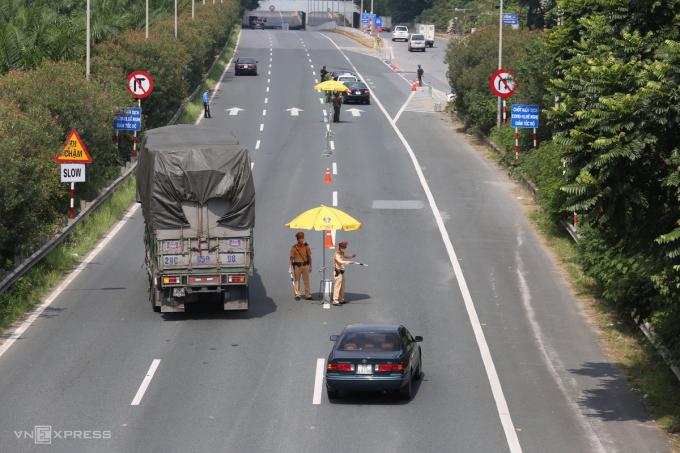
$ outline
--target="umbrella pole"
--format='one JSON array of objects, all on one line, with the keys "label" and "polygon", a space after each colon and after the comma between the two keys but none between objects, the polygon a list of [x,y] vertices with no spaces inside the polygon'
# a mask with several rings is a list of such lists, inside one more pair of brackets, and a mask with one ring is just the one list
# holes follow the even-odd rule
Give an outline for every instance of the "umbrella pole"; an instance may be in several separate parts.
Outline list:
[{"label": "umbrella pole", "polygon": [[325,230],[322,234],[322,253],[323,257],[322,272],[322,281],[321,285],[322,291],[322,302],[326,302],[326,269],[325,236]]}]

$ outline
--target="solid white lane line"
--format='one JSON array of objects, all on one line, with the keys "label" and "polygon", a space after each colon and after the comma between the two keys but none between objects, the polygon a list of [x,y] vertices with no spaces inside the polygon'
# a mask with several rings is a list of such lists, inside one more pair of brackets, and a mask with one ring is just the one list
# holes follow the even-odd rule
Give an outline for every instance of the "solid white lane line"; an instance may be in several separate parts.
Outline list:
[{"label": "solid white lane line", "polygon": [[266,116],[267,112],[267,110],[265,109],[263,109],[262,114],[264,116]]},{"label": "solid white lane line", "polygon": [[333,175],[337,175],[337,164],[338,163],[334,162],[332,164],[332,171]]},{"label": "solid white lane line", "polygon": [[315,374],[315,380],[314,387],[313,398],[312,405],[321,405],[321,400],[323,381],[324,376],[325,360],[324,358],[318,358],[317,360]]},{"label": "solid white lane line", "polygon": [[332,205],[333,207],[337,207],[338,205],[338,195],[337,191],[333,191],[332,196]]},{"label": "solid white lane line", "polygon": [[260,132],[262,132],[264,128],[264,124],[262,122],[260,125]]},{"label": "solid white lane line", "polygon": [[14,344],[35,321],[73,281],[86,268],[117,234],[130,219],[141,205],[136,202],[128,211],[122,219],[106,234],[96,246],[84,259],[39,305],[35,307],[27,318],[12,332],[9,335],[0,346],[0,357]]},{"label": "solid white lane line", "polygon": [[[395,132],[411,159],[421,185],[425,193],[434,216],[456,278],[481,356],[501,423],[503,428],[507,443],[511,453],[521,453],[522,450],[500,381],[490,350],[460,264],[442,217],[428,183],[423,173],[418,160],[412,148],[400,130],[391,118],[377,96],[373,95],[373,98]],[[352,67],[357,75],[363,79],[363,77],[344,52],[331,38],[322,33],[335,47],[339,51]]]},{"label": "solid white lane line", "polygon": [[262,141],[258,140],[256,141],[255,150],[259,150],[261,142]]},{"label": "solid white lane line", "polygon": [[401,115],[405,108],[411,100],[416,92],[412,91],[405,102],[404,103],[401,107],[397,114],[393,119],[392,121],[395,123],[398,121]]},{"label": "solid white lane line", "polygon": [[141,384],[131,403],[132,406],[136,406],[139,405],[161,361],[161,359],[154,359]]},{"label": "solid white lane line", "polygon": [[[214,88],[210,96],[210,103],[212,103],[214,97],[220,88],[224,76],[229,69],[233,60],[234,56],[236,55],[236,51],[234,51],[234,55],[232,55],[219,79]],[[235,45],[234,49],[238,49],[239,44],[242,31],[239,31]],[[203,115],[199,115],[194,124],[199,124],[203,118]]]}]

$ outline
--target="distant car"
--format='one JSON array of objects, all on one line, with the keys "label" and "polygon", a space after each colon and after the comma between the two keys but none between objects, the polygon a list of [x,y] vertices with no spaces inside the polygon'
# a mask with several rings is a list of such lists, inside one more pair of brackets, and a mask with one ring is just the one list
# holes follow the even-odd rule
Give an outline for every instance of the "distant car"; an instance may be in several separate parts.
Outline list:
[{"label": "distant car", "polygon": [[392,33],[392,41],[403,40],[403,41],[407,41],[409,40],[409,36],[408,27],[401,25],[402,26],[398,26],[394,27],[394,29]]},{"label": "distant car", "polygon": [[258,61],[253,58],[239,57],[235,63],[235,75],[252,74],[257,76],[257,65]]},{"label": "distant car", "polygon": [[337,81],[338,81],[344,84],[356,82],[358,82],[358,78],[354,75],[350,73],[342,73],[344,74],[339,74],[337,77]]},{"label": "distant car", "polygon": [[252,22],[250,25],[252,30],[253,29],[264,29],[265,27],[263,22],[258,21],[256,22]]},{"label": "distant car", "polygon": [[370,92],[367,86],[362,82],[348,82],[344,84],[348,87],[348,90],[342,94],[344,103],[355,102],[366,104],[370,104]]},{"label": "distant car", "polygon": [[387,324],[357,324],[346,326],[340,335],[331,335],[330,339],[335,343],[328,358],[325,376],[328,399],[337,399],[342,391],[361,391],[398,392],[403,399],[410,400],[413,396],[413,381],[420,379],[422,372],[422,355],[419,343],[424,339],[419,336],[413,337],[404,326]]},{"label": "distant car", "polygon": [[425,53],[426,46],[426,42],[424,34],[411,34],[408,41],[408,48],[409,52],[413,51],[417,49]]}]

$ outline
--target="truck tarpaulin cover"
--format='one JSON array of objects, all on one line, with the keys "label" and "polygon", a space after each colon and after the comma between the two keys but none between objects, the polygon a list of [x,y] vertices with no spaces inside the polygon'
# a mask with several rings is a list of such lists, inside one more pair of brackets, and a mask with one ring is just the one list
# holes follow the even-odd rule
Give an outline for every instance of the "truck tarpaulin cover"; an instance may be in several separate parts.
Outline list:
[{"label": "truck tarpaulin cover", "polygon": [[219,224],[232,228],[250,228],[254,227],[255,207],[255,193],[248,151],[224,130],[190,125],[173,125],[147,131],[140,156],[137,172],[137,200],[141,202],[145,221],[154,229],[187,228],[189,224],[182,210],[182,202],[194,202],[204,205],[209,199],[220,198],[229,201],[230,208],[220,216]]}]

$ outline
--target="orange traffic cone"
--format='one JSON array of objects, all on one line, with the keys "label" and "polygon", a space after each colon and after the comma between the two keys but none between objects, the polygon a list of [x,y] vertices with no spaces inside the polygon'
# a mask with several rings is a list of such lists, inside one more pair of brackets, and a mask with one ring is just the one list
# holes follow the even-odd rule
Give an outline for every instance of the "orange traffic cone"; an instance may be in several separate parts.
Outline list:
[{"label": "orange traffic cone", "polygon": [[334,247],[332,233],[330,230],[326,230],[325,235],[325,247],[328,249],[333,249]]},{"label": "orange traffic cone", "polygon": [[325,174],[324,184],[332,184],[331,175],[330,167],[326,167]]},{"label": "orange traffic cone", "polygon": [[417,91],[417,87],[418,83],[415,81],[414,81],[411,86],[411,91]]},{"label": "orange traffic cone", "polygon": [[398,69],[396,65],[394,64],[391,65],[392,72],[397,72]]}]

